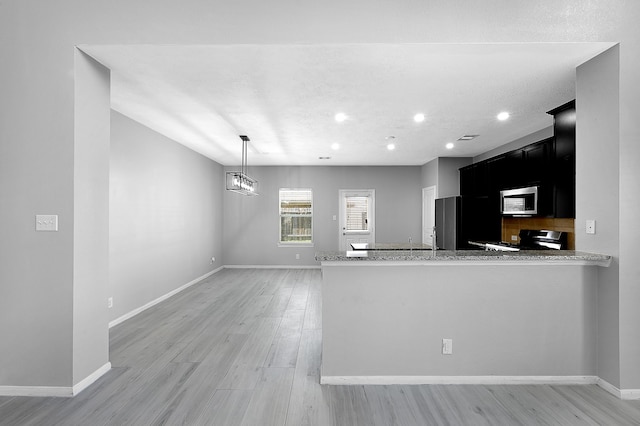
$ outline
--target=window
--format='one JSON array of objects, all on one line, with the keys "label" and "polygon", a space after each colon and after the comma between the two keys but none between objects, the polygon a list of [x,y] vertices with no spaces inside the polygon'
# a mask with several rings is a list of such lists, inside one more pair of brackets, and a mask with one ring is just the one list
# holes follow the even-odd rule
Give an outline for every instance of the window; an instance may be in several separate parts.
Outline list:
[{"label": "window", "polygon": [[350,196],[346,198],[346,231],[368,231],[369,229],[368,215],[369,205],[369,197],[363,196]]},{"label": "window", "polygon": [[312,203],[312,189],[280,189],[279,194],[280,237],[279,243],[289,245],[309,245],[313,243],[312,234],[312,218],[313,214]]}]

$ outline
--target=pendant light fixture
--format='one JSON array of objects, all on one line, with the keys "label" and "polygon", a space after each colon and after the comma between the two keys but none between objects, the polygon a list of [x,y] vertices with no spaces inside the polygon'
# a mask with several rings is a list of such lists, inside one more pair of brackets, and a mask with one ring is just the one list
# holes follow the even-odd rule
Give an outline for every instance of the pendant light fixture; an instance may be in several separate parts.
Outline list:
[{"label": "pendant light fixture", "polygon": [[227,190],[250,196],[258,195],[257,189],[258,185],[258,181],[250,177],[246,174],[248,166],[247,165],[247,143],[251,140],[245,135],[238,135],[242,141],[242,160],[241,171],[231,172],[226,172],[226,188]]}]

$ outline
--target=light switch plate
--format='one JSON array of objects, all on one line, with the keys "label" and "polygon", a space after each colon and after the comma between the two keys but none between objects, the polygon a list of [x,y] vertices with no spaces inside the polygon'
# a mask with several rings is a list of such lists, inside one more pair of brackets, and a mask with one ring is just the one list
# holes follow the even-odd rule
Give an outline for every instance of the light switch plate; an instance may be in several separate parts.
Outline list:
[{"label": "light switch plate", "polygon": [[445,355],[451,355],[452,353],[452,339],[442,339],[442,354]]},{"label": "light switch plate", "polygon": [[36,231],[54,231],[54,232],[58,231],[58,215],[36,215],[35,223]]},{"label": "light switch plate", "polygon": [[586,220],[586,233],[589,234],[595,234],[596,232],[596,224],[595,220]]}]

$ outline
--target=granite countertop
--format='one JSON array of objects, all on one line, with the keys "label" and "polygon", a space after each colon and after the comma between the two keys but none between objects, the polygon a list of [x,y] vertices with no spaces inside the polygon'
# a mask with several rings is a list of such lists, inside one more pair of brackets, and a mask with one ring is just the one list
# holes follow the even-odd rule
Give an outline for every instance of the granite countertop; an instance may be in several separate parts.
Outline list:
[{"label": "granite countertop", "polygon": [[387,251],[381,250],[336,252],[318,252],[315,256],[316,260],[322,262],[417,262],[425,263],[435,262],[453,262],[458,261],[463,262],[492,263],[497,262],[506,264],[513,263],[528,263],[593,265],[602,266],[609,266],[611,262],[611,256],[571,250],[523,250],[515,252],[473,250],[460,250],[456,251],[446,250],[439,250],[435,252],[420,250],[391,250]]}]

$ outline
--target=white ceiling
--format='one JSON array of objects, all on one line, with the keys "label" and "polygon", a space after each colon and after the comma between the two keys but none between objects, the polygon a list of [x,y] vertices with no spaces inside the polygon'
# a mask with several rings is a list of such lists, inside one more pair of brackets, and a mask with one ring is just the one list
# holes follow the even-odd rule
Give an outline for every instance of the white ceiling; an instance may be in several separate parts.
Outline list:
[{"label": "white ceiling", "polygon": [[[551,125],[553,119],[545,112],[575,98],[575,67],[610,47],[611,43],[515,43],[511,44],[355,44],[309,45],[88,45],[80,47],[111,70],[113,109],[224,165],[239,165],[242,145],[238,135],[245,134],[251,138],[248,165],[421,165],[437,157],[477,155]],[[495,118],[500,111],[508,111],[512,117],[504,123]],[[349,119],[339,124],[333,119],[337,112],[345,112]],[[480,134],[473,141],[456,141],[464,134]],[[420,124],[413,121],[415,113],[424,113],[427,119]],[[395,151],[387,151],[388,136],[394,136]],[[455,149],[444,148],[447,142],[455,142]],[[330,148],[335,142],[341,146],[337,151]],[[327,155],[331,160],[318,160]]]}]

